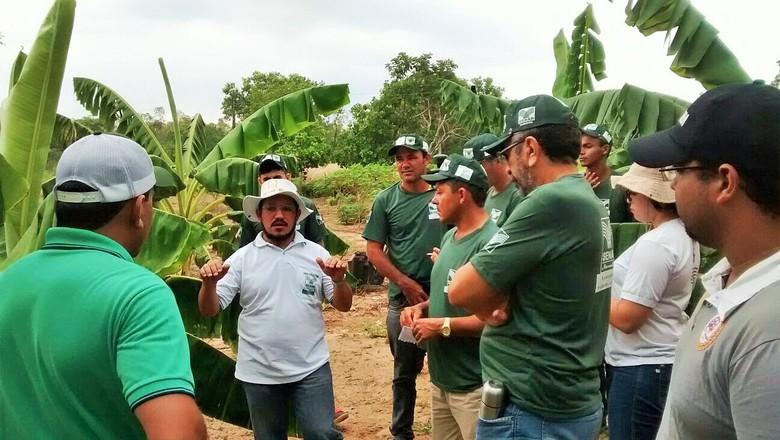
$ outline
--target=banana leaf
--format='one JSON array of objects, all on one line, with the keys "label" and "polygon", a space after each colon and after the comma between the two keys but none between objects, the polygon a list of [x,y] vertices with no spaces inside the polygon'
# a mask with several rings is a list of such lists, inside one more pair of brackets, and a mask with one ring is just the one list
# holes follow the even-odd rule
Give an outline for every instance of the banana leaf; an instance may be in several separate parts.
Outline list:
[{"label": "banana leaf", "polygon": [[[566,52],[566,67],[558,66],[558,72],[564,71],[561,76],[557,76],[553,89],[554,96],[561,98],[566,98],[593,91],[593,78],[600,80],[606,78],[605,52],[602,44],[597,36],[600,31],[593,12],[592,5],[588,4],[585,9],[574,21],[574,28],[571,35],[572,41]],[[560,54],[563,50],[560,33],[554,42],[556,61],[560,62]]]},{"label": "banana leaf", "polygon": [[702,13],[692,6],[690,0],[629,0],[626,6],[626,24],[636,28],[645,36],[658,32],[666,32],[667,40],[674,29],[674,35],[666,54],[675,56],[670,68],[676,74],[685,78],[693,78],[700,82],[706,89],[729,83],[744,83],[752,81],[750,76],[746,73],[733,53],[718,36],[719,31],[707,21]]},{"label": "banana leaf", "polygon": [[498,134],[504,129],[504,113],[510,101],[488,95],[474,93],[470,89],[450,80],[442,80],[439,91],[443,108],[450,112],[459,122],[473,132],[489,132]]},{"label": "banana leaf", "polygon": [[40,29],[31,50],[19,72],[15,68],[11,75],[17,79],[12,87],[0,113],[0,153],[14,173],[4,173],[0,176],[3,194],[26,194],[20,201],[12,197],[3,197],[3,220],[8,260],[12,260],[19,252],[12,252],[33,223],[37,222],[37,213],[42,200],[40,189],[43,182],[46,164],[54,129],[56,112],[74,19],[75,5],[74,0],[56,0],[52,6]]},{"label": "banana leaf", "polygon": [[281,97],[262,107],[245,119],[223,138],[198,166],[196,173],[219,160],[234,157],[251,158],[265,152],[279,141],[281,135],[291,135],[318,121],[320,116],[332,113],[349,103],[349,90],[347,84],[338,84],[306,88]]},{"label": "banana leaf", "polygon": [[131,138],[144,147],[150,155],[160,156],[171,168],[175,165],[165,151],[154,133],[136,110],[115,91],[99,82],[88,78],[74,77],[74,89],[77,100],[91,113],[100,119],[106,127],[113,127],[112,131],[115,131]]},{"label": "banana leaf", "polygon": [[219,160],[199,169],[194,178],[208,190],[233,197],[241,198],[248,194],[257,194],[257,163],[249,159],[239,158],[231,158]]},{"label": "banana leaf", "polygon": [[201,280],[197,278],[182,276],[169,276],[165,281],[174,293],[177,305],[187,332],[198,337],[213,337],[219,334],[219,316],[208,318],[201,315],[198,306],[198,294],[201,284]]},{"label": "banana leaf", "polygon": [[200,113],[196,113],[193,117],[187,132],[187,136],[183,146],[183,154],[184,154],[182,175],[189,176],[191,170],[206,157],[210,149],[206,144],[205,131],[205,123],[201,117]]},{"label": "banana leaf", "polygon": [[20,50],[11,68],[9,84],[9,95],[14,85],[17,83],[20,76],[25,62],[27,58],[27,54]]},{"label": "banana leaf", "polygon": [[206,244],[210,238],[208,229],[203,225],[171,213],[155,209],[154,216],[150,233],[135,261],[161,276],[172,274],[178,272],[194,250]]},{"label": "banana leaf", "polygon": [[155,168],[157,180],[155,187],[154,196],[155,200],[161,200],[176,195],[186,187],[185,183],[181,179],[178,175],[164,160],[159,157],[154,155],[150,155],[150,158]]},{"label": "banana leaf", "polygon": [[76,121],[63,115],[57,114],[55,120],[55,125],[52,138],[52,146],[61,149],[65,148],[77,140],[91,133],[91,129]]},{"label": "banana leaf", "polygon": [[567,83],[567,70],[569,61],[570,45],[564,34],[562,28],[553,40],[553,50],[556,63],[556,72],[555,79],[552,90],[552,95],[559,98],[567,97],[568,84]]}]

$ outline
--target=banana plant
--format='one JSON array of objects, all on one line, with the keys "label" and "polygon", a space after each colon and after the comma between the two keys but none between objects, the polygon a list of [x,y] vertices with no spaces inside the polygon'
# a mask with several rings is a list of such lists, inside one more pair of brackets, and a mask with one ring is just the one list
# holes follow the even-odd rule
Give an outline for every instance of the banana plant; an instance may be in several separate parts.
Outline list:
[{"label": "banana plant", "polygon": [[554,52],[557,64],[556,76],[553,88],[553,96],[560,98],[566,98],[593,91],[593,78],[600,81],[606,77],[605,51],[597,35],[601,32],[593,12],[592,4],[588,4],[584,11],[574,20],[574,28],[571,35],[572,40],[570,45],[561,30],[554,40]]},{"label": "banana plant", "polygon": [[[137,260],[162,276],[184,271],[191,265],[194,255],[207,256],[207,245],[218,251],[231,252],[226,244],[235,234],[237,227],[226,220],[237,212],[226,205],[228,196],[240,197],[255,189],[255,163],[249,159],[267,151],[279,140],[280,135],[291,135],[317,121],[320,116],[330,114],[348,103],[348,86],[344,84],[313,87],[301,90],[282,97],[264,106],[245,119],[214,146],[206,145],[204,133],[205,124],[200,114],[196,114],[185,132],[180,129],[177,110],[164,62],[160,57],[159,64],[174,126],[175,142],[171,151],[167,150],[137,111],[114,90],[95,80],[84,78],[74,78],[74,88],[78,101],[107,127],[134,139],[146,149],[155,165],[167,171],[171,178],[163,192],[155,194],[160,198],[150,238],[142,250]],[[240,168],[240,172],[224,173],[226,162],[220,161],[229,161],[231,171]],[[215,196],[208,191],[222,193]],[[165,247],[153,243],[166,243]],[[178,231],[173,237],[171,231]]]},{"label": "banana plant", "polygon": [[56,122],[56,113],[75,14],[75,0],[56,0],[45,18],[28,57],[20,54],[12,66],[8,97],[3,103],[0,113],[0,193],[4,248],[0,269],[38,247],[46,230],[53,222],[53,197],[45,198],[41,189],[45,178],[45,168]]}]

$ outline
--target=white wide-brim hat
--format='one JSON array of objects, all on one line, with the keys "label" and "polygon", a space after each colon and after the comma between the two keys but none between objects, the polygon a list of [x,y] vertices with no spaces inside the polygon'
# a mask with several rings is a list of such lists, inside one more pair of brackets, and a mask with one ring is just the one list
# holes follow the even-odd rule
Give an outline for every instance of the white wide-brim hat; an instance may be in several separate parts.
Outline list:
[{"label": "white wide-brim hat", "polygon": [[260,196],[245,196],[242,206],[245,215],[249,220],[258,223],[262,221],[257,215],[258,206],[262,200],[279,195],[285,195],[293,199],[296,203],[300,211],[300,215],[297,220],[298,223],[302,222],[312,212],[305,205],[302,198],[298,193],[295,184],[288,180],[284,179],[269,179],[261,185]]},{"label": "white wide-brim hat", "polygon": [[652,168],[647,168],[634,163],[630,167],[627,173],[622,176],[613,176],[611,180],[613,187],[620,186],[632,192],[642,194],[657,202],[664,203],[675,203],[675,192],[671,187],[671,183],[658,169]]}]

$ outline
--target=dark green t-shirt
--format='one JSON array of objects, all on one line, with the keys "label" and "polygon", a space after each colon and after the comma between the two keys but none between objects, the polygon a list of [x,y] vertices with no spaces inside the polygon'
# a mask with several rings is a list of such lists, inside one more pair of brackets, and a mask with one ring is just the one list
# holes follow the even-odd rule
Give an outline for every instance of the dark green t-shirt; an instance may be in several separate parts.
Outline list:
[{"label": "dark green t-shirt", "polygon": [[[375,199],[363,234],[364,239],[386,244],[390,260],[397,269],[427,288],[430,283],[430,275],[432,263],[428,255],[434,247],[439,247],[442,237],[446,231],[446,226],[440,223],[436,206],[431,203],[435,192],[431,190],[421,193],[407,193],[396,183],[379,193]],[[403,296],[400,290],[392,281],[389,285],[389,297],[394,300]]]},{"label": "dark green t-shirt", "polygon": [[611,175],[604,181],[597,186],[593,188],[593,191],[606,207],[609,213],[611,223],[618,223],[635,222],[629,208],[627,201],[627,191],[622,187],[613,188],[611,180],[612,175],[620,175],[613,171]]},{"label": "dark green t-shirt", "polygon": [[[323,243],[325,236],[325,229],[324,220],[311,199],[301,196],[305,206],[313,212],[309,216],[297,225],[297,230],[308,240],[318,243]],[[242,217],[239,244],[239,248],[254,241],[258,233],[262,232],[263,228],[261,223],[256,223],[251,221],[246,216]]]},{"label": "dark green t-shirt", "polygon": [[512,400],[522,408],[545,417],[568,419],[591,414],[601,406],[598,371],[602,361],[608,323],[613,255],[611,231],[606,211],[582,175],[569,175],[537,188],[526,196],[491,240],[471,261],[478,273],[495,289],[509,295],[511,312],[509,322],[499,327],[486,327],[481,339],[481,360],[484,380],[495,379],[505,384]]},{"label": "dark green t-shirt", "polygon": [[124,248],[108,237],[86,230],[58,227],[47,230],[44,248],[23,257],[0,274],[0,438],[17,439],[67,438],[72,439],[144,439],[145,434],[133,411],[139,404],[162,394],[173,393],[193,394],[193,384],[187,340],[181,318],[172,292],[160,278],[134,262]]},{"label": "dark green t-shirt", "polygon": [[488,191],[488,195],[485,202],[484,208],[491,218],[498,226],[502,226],[513,210],[522,199],[522,194],[515,184],[513,182],[503,191],[498,194],[493,186]]},{"label": "dark green t-shirt", "polygon": [[[428,310],[428,317],[459,317],[468,316],[472,314],[450,304],[447,295],[448,286],[455,272],[475,254],[486,245],[499,228],[489,218],[483,226],[460,239],[455,239],[455,227],[447,232],[442,240],[441,251],[431,273],[431,289]],[[429,367],[431,382],[441,389],[450,392],[462,393],[472,391],[482,386],[482,380],[479,355],[479,337],[451,337],[447,338],[441,337],[431,340],[428,345]]]}]

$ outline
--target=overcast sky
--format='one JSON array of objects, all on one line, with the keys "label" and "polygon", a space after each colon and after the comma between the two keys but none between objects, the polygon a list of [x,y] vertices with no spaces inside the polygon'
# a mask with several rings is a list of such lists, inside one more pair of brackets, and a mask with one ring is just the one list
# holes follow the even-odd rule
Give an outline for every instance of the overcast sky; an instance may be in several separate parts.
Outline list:
[{"label": "overcast sky", "polygon": [[[414,55],[430,51],[437,58],[451,58],[458,64],[459,77],[491,76],[510,99],[551,91],[555,67],[551,41],[561,27],[569,37],[573,20],[587,4],[584,0],[431,0],[427,1],[395,0],[376,1],[364,0],[288,0],[272,2],[228,0],[82,0],[77,3],[76,16],[60,102],[60,112],[75,118],[87,113],[73,97],[72,76],[90,77],[112,87],[140,112],[150,112],[155,107],[168,105],[156,58],[164,57],[179,111],[191,115],[199,111],[208,122],[221,118],[222,86],[229,81],[238,82],[256,70],[300,74],[325,83],[349,83],[352,102],[366,102],[376,95],[387,77],[384,64],[401,50]],[[626,0],[593,0],[606,54],[608,78],[595,84],[597,89],[620,88],[625,82],[693,101],[703,90],[697,81],[679,78],[670,71],[663,34],[644,38],[636,29],[624,25]],[[780,55],[780,2],[765,0],[700,0],[692,2],[716,28],[751,76],[769,81],[777,74]],[[0,30],[4,44],[0,49],[0,93],[5,94],[10,67],[20,47],[29,50],[52,1],[40,0],[0,0]]]}]

